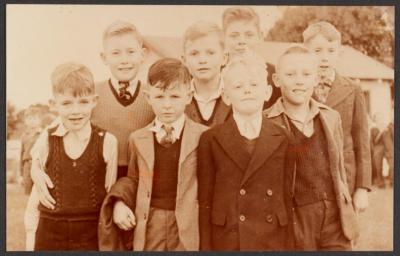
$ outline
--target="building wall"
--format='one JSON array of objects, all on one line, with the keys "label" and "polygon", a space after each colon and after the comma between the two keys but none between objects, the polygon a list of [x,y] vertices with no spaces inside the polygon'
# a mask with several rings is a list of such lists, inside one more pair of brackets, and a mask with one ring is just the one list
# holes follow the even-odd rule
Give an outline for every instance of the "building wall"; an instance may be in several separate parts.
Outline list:
[{"label": "building wall", "polygon": [[369,98],[365,100],[369,106],[368,107],[370,116],[378,112],[382,113],[385,117],[385,121],[388,122],[392,120],[393,113],[391,103],[391,89],[389,81],[375,80],[361,80],[360,82],[362,89]]}]

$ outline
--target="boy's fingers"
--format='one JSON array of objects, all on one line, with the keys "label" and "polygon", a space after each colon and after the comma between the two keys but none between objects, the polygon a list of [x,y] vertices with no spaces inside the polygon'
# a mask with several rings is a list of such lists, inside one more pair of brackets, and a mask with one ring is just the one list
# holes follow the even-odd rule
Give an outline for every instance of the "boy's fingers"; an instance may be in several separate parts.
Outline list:
[{"label": "boy's fingers", "polygon": [[46,181],[46,186],[49,188],[53,188],[54,186],[54,185],[51,180],[49,176],[45,173],[44,172],[45,183]]},{"label": "boy's fingers", "polygon": [[135,216],[131,210],[130,211],[129,209],[128,214],[129,221],[132,226],[132,227],[136,225]]}]

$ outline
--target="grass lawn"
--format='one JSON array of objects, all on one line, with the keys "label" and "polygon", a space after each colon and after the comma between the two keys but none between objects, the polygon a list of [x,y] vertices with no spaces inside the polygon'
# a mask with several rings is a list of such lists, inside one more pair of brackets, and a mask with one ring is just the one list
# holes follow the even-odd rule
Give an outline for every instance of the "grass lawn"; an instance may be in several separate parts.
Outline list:
[{"label": "grass lawn", "polygon": [[[373,192],[369,193],[369,202],[370,206],[366,212],[360,214],[361,235],[355,247],[355,250],[389,251],[393,251],[393,189],[375,189]],[[22,187],[14,184],[7,184],[7,212],[6,217],[7,224],[6,239],[7,243],[6,248],[9,251],[20,251],[25,249],[25,237],[23,219],[24,210],[28,197],[24,195]]]}]

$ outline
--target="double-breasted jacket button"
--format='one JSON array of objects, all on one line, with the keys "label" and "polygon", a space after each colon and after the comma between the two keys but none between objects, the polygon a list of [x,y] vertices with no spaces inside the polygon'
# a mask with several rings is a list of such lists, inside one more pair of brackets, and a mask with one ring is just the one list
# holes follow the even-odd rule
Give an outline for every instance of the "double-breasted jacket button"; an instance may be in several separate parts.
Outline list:
[{"label": "double-breasted jacket button", "polygon": [[239,193],[241,194],[239,195],[243,195],[242,196],[246,194],[246,190],[244,189],[240,189]]},{"label": "double-breasted jacket button", "polygon": [[268,189],[266,194],[269,196],[272,196],[273,195],[273,191],[270,189]]},{"label": "double-breasted jacket button", "polygon": [[245,217],[242,213],[239,217],[239,220],[243,222],[243,220],[244,222],[246,218]]},{"label": "double-breasted jacket button", "polygon": [[266,220],[269,224],[270,223],[273,221],[273,218],[271,214],[267,214],[269,215],[266,215]]}]

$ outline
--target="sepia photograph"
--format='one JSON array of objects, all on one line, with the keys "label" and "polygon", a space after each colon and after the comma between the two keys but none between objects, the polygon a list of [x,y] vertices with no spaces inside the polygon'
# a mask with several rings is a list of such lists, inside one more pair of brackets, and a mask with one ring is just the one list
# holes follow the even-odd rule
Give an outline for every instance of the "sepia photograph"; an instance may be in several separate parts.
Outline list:
[{"label": "sepia photograph", "polygon": [[6,4],[5,30],[6,58],[6,251],[219,251],[267,252],[282,251],[394,251],[394,178],[395,6],[201,5],[148,5]]}]

